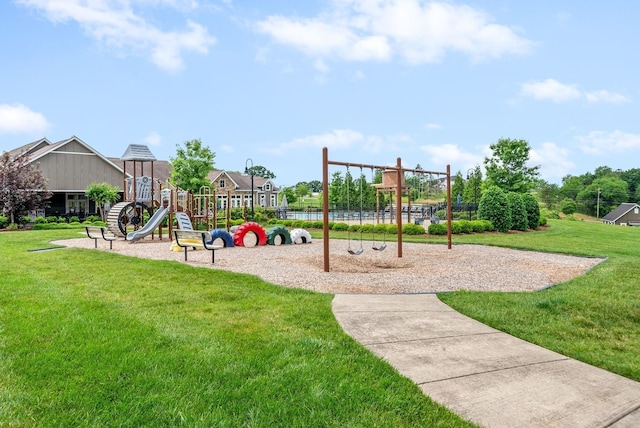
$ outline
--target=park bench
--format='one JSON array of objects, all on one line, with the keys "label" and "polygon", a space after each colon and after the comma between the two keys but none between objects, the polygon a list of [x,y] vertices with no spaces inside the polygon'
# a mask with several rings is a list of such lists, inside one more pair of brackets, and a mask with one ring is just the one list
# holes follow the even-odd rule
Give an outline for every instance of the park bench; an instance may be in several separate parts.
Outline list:
[{"label": "park bench", "polygon": [[102,239],[109,242],[110,250],[112,250],[112,243],[118,238],[110,232],[107,228],[98,226],[85,226],[86,232],[89,238],[94,240],[94,248],[97,248],[97,243],[98,239]]},{"label": "park bench", "polygon": [[212,264],[215,263],[215,250],[217,248],[213,246],[213,242],[210,233],[205,231],[181,230],[174,230],[175,244],[184,249],[185,262],[187,259],[188,248],[192,248],[195,251],[197,247],[201,247],[212,252]]}]

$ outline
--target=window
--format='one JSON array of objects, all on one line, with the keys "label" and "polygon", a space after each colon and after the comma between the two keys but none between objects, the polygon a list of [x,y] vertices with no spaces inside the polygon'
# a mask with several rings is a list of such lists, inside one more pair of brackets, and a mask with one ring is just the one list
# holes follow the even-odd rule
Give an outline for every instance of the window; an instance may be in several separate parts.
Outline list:
[{"label": "window", "polygon": [[635,207],[634,212],[634,214],[639,214],[639,209],[640,211],[639,207]]},{"label": "window", "polygon": [[225,188],[226,186],[226,181],[224,179],[220,179],[219,182],[219,188]]},{"label": "window", "polygon": [[266,183],[264,186],[264,190],[266,191],[270,191],[271,189],[271,185],[270,183]]}]

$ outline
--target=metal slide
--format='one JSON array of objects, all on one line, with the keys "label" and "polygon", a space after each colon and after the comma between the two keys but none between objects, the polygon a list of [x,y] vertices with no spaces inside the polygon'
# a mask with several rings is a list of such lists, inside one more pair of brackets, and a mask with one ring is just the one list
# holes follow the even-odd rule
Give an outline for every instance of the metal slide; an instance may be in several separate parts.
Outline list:
[{"label": "metal slide", "polygon": [[169,212],[169,207],[164,208],[160,208],[149,220],[144,226],[144,227],[136,231],[131,232],[127,234],[126,239],[130,241],[134,242],[154,232],[156,228],[160,225],[162,221]]}]

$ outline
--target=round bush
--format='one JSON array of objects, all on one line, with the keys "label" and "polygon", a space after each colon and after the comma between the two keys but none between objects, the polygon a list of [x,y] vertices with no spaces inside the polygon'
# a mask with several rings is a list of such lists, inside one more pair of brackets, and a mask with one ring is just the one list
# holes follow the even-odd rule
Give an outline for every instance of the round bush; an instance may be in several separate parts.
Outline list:
[{"label": "round bush", "polygon": [[446,235],[447,233],[447,226],[444,224],[430,224],[427,229],[429,234],[432,235]]},{"label": "round bush", "polygon": [[396,235],[398,234],[398,225],[396,224],[388,224],[390,225],[386,225],[386,232],[387,234]]},{"label": "round bush", "polygon": [[478,210],[478,218],[490,221],[495,229],[500,232],[506,232],[510,229],[511,223],[511,213],[505,192],[500,188],[496,186],[490,186],[483,194],[480,200]]},{"label": "round bush", "polygon": [[352,224],[348,227],[348,231],[352,232],[356,232],[360,231],[360,225],[358,224]]},{"label": "round bush", "polygon": [[387,225],[383,223],[378,223],[374,228],[374,232],[377,233],[383,234],[387,233]]},{"label": "round bush", "polygon": [[485,226],[483,221],[479,221],[475,220],[470,222],[471,226],[472,232],[477,233],[481,233],[485,231]]},{"label": "round bush", "polygon": [[403,225],[402,230],[403,234],[410,235],[421,235],[425,233],[424,227],[420,225],[417,225],[412,223],[408,223]]},{"label": "round bush", "polygon": [[460,220],[456,222],[460,227],[460,233],[472,233],[473,231],[472,222],[471,222],[467,220]]},{"label": "round bush", "polygon": [[528,229],[527,214],[522,196],[518,193],[514,192],[509,192],[507,195],[507,199],[511,213],[511,223],[510,230],[524,231]]},{"label": "round bush", "polygon": [[360,231],[364,233],[372,233],[374,230],[374,225],[370,223],[366,223],[361,226]]},{"label": "round bush", "polygon": [[337,231],[344,231],[348,230],[349,226],[347,223],[341,222],[337,222],[339,223],[334,223],[332,230]]},{"label": "round bush", "polygon": [[456,221],[451,223],[451,228],[452,234],[458,234],[462,233],[462,228],[459,222]]},{"label": "round bush", "polygon": [[539,204],[535,197],[531,193],[527,193],[522,196],[525,207],[527,218],[528,228],[534,230],[538,227],[539,223],[540,215],[540,209]]}]

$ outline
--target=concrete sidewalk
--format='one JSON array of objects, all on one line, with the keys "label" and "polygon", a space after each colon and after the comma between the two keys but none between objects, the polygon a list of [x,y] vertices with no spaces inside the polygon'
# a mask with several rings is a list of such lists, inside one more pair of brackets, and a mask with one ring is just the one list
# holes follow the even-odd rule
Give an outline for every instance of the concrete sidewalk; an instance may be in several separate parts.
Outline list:
[{"label": "concrete sidewalk", "polygon": [[513,337],[464,316],[442,303],[435,294],[393,295],[378,295],[339,294],[334,297],[333,311],[342,328],[357,341],[393,366],[402,374],[417,383],[424,393],[462,417],[486,427],[635,427],[640,427],[640,383],[572,359]]}]

